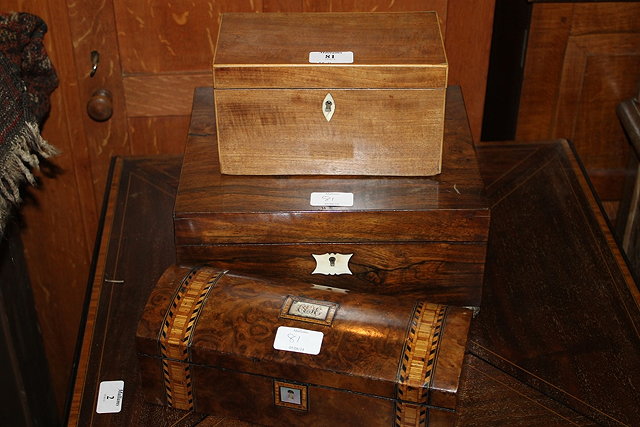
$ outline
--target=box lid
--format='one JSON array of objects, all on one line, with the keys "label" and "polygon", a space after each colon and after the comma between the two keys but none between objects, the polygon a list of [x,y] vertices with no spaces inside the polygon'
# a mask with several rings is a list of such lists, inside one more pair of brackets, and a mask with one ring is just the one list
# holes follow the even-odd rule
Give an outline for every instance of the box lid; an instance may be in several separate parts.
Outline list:
[{"label": "box lid", "polygon": [[[422,302],[408,304],[397,301],[394,297],[342,292],[301,282],[274,283],[207,267],[192,268],[172,266],[163,275],[150,295],[137,330],[137,346],[140,353],[161,358],[170,364],[174,362],[206,366],[333,388],[419,404],[454,409],[472,311],[466,309]],[[303,339],[279,341],[282,327],[287,335],[296,334]],[[168,375],[167,381],[186,386],[191,383]]]},{"label": "box lid", "polygon": [[448,66],[436,11],[404,13],[228,13],[222,15],[213,68],[215,89],[235,88],[446,88]]}]

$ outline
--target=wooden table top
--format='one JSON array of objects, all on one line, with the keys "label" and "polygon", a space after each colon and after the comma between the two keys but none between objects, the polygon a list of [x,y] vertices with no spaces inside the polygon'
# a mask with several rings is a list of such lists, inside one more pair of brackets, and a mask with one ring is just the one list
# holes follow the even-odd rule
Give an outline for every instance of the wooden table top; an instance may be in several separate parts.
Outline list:
[{"label": "wooden table top", "polygon": [[[564,140],[527,144],[496,143],[477,146],[478,159],[492,211],[482,308],[472,326],[459,393],[458,424],[463,426],[510,425],[640,425],[640,296],[570,145]],[[238,421],[179,411],[144,403],[140,394],[134,339],[136,327],[148,294],[165,268],[175,262],[172,215],[181,167],[181,157],[157,156],[145,158],[117,158],[113,165],[87,307],[82,342],[68,418],[68,425],[186,426],[249,425]],[[113,414],[98,414],[95,410],[99,382],[111,380],[125,380],[123,411]],[[194,101],[194,112],[211,107],[210,89],[198,89]],[[447,110],[464,108],[459,90],[449,90]],[[213,138],[213,133],[190,130],[189,138]]]}]

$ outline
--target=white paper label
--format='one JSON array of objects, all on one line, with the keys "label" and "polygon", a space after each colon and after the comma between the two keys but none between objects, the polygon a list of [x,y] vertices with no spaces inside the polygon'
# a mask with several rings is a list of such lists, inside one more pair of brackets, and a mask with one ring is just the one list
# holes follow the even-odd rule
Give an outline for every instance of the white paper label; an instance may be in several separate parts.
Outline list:
[{"label": "white paper label", "polygon": [[118,381],[104,381],[100,383],[96,408],[96,412],[101,414],[108,413],[117,413],[121,411],[123,401],[124,381],[120,380]]},{"label": "white paper label", "polygon": [[331,192],[312,192],[310,198],[310,206],[328,206],[345,207],[349,207],[353,206],[354,202],[354,197],[353,193]]},{"label": "white paper label", "polygon": [[273,345],[274,349],[307,354],[315,355],[319,354],[321,347],[324,334],[322,332],[283,326],[280,326],[277,331]]},{"label": "white paper label", "polygon": [[309,52],[309,63],[318,63],[341,64],[346,64],[354,62],[354,56],[353,52],[349,51],[345,51],[341,52]]}]

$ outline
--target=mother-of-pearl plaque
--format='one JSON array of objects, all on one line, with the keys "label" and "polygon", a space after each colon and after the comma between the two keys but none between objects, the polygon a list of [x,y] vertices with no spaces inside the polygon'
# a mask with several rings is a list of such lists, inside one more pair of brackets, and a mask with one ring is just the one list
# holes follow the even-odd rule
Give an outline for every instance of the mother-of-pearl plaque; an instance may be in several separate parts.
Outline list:
[{"label": "mother-of-pearl plaque", "polygon": [[348,263],[353,254],[326,253],[320,255],[316,254],[312,254],[316,262],[316,266],[312,274],[336,275],[347,274],[352,274],[349,268]]}]

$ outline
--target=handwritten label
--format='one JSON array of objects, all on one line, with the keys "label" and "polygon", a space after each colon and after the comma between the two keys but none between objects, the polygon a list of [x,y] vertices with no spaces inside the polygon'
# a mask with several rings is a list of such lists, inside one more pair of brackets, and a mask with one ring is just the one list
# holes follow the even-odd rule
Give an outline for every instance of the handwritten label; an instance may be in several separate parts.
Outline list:
[{"label": "handwritten label", "polygon": [[321,347],[324,334],[322,332],[284,326],[280,326],[277,331],[273,345],[274,349],[293,352],[315,355],[319,354]]},{"label": "handwritten label", "polygon": [[309,63],[316,63],[341,64],[354,63],[354,56],[353,52],[349,51],[335,52],[319,52],[309,52]]},{"label": "handwritten label", "polygon": [[119,380],[117,381],[104,381],[100,383],[96,408],[96,412],[100,414],[109,413],[117,413],[121,411],[123,401],[124,381]]},{"label": "handwritten label", "polygon": [[313,192],[310,196],[310,206],[328,206],[345,207],[349,207],[353,206],[354,202],[354,197],[353,193],[335,192]]}]

